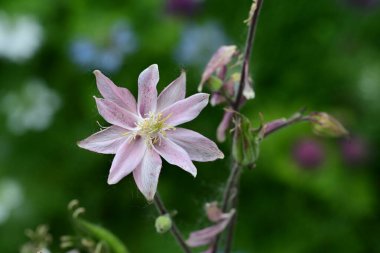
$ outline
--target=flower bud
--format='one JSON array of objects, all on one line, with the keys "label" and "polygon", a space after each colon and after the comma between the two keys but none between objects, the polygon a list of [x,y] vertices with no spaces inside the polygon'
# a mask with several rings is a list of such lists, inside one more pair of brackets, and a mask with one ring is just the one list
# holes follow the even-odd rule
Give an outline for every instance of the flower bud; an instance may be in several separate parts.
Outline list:
[{"label": "flower bud", "polygon": [[155,222],[156,231],[161,234],[165,233],[170,230],[172,226],[172,222],[171,218],[169,214],[165,214],[158,217]]},{"label": "flower bud", "polygon": [[208,219],[213,222],[217,222],[223,218],[223,213],[221,209],[218,206],[217,202],[212,202],[210,203],[206,203],[206,204],[205,208]]},{"label": "flower bud", "polygon": [[233,141],[232,154],[234,158],[240,165],[245,166],[250,166],[254,164],[258,158],[260,149],[260,144],[263,138],[264,134],[263,127],[256,129],[252,129],[249,119],[243,116],[241,116],[236,119],[234,132],[235,130]]},{"label": "flower bud", "polygon": [[206,83],[208,87],[209,87],[211,91],[219,91],[221,88],[223,84],[222,80],[219,78],[215,76],[211,76],[207,81]]},{"label": "flower bud", "polygon": [[326,113],[322,112],[316,112],[310,114],[310,120],[312,124],[313,130],[314,133],[321,136],[332,137],[343,137],[348,135],[348,132],[340,122],[330,115]]}]

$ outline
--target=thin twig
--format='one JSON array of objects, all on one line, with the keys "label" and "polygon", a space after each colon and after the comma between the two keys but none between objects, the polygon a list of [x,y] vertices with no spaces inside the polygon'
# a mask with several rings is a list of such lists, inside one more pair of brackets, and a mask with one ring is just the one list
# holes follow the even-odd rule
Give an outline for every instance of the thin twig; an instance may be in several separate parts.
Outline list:
[{"label": "thin twig", "polygon": [[[176,225],[174,221],[172,221],[171,233],[176,240],[177,242],[185,253],[192,253],[191,249],[189,247],[186,243],[180,231]],[[169,213],[164,204],[158,192],[157,192],[154,198],[154,202],[156,207],[158,211],[161,215],[164,215]]]},{"label": "thin twig", "polygon": [[243,64],[241,72],[241,76],[237,95],[233,108],[236,110],[238,110],[240,106],[242,98],[243,91],[248,77],[249,65],[255,34],[259,16],[263,1],[264,0],[257,0],[257,5],[256,10],[252,18],[248,28],[248,34],[246,42],[245,49]]},{"label": "thin twig", "polygon": [[284,122],[284,123],[268,131],[266,131],[265,130],[264,137],[267,137],[273,133],[277,132],[278,130],[283,129],[283,128],[294,124],[299,122],[310,121],[310,119],[308,116],[304,116],[302,113],[297,113],[295,114]]},{"label": "thin twig", "polygon": [[[238,189],[238,187],[237,187],[241,171],[241,167],[239,166],[237,162],[233,162],[232,168],[229,177],[227,181],[226,187],[224,191],[222,203],[221,208],[223,212],[227,212],[229,208],[233,208],[230,206],[235,206],[235,201],[237,197]],[[212,246],[212,253],[216,253],[218,248],[218,246],[220,239],[220,235],[218,235],[215,240]],[[230,225],[231,225],[233,220],[236,219],[236,211],[235,214],[231,221]],[[232,239],[232,236],[229,237]],[[230,227],[229,225],[228,228]]]}]

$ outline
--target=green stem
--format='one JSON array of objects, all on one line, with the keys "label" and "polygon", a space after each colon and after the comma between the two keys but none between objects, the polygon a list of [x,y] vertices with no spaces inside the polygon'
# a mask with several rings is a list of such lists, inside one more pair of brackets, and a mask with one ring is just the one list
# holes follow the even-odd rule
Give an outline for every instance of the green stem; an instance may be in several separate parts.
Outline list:
[{"label": "green stem", "polygon": [[[183,252],[188,253],[192,253],[191,249],[189,247],[186,243],[180,231],[176,225],[174,221],[172,221],[171,233],[176,240],[179,245],[182,249]],[[160,214],[160,215],[164,215],[169,213],[164,204],[158,192],[157,192],[154,198],[154,201],[156,208]]]}]

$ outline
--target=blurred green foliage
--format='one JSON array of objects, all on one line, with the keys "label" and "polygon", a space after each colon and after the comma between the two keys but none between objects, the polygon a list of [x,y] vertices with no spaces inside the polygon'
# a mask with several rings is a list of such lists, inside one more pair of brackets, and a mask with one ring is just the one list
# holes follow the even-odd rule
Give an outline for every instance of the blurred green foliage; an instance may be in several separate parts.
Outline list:
[{"label": "blurred green foliage", "polygon": [[[341,120],[354,136],[362,138],[367,146],[367,159],[351,165],[345,160],[340,141],[315,137],[324,147],[325,159],[318,168],[310,169],[301,168],[293,158],[292,151],[295,141],[312,135],[309,126],[301,124],[280,131],[263,142],[257,167],[253,170],[245,171],[242,178],[236,241],[236,252],[294,253],[301,252],[380,252],[379,185],[380,174],[377,165],[380,124],[378,119],[380,90],[380,6],[362,7],[360,1],[330,0],[272,1],[266,0],[262,9],[253,52],[251,70],[255,84],[256,98],[246,104],[243,111],[257,126],[259,122],[257,113],[262,112],[266,121],[290,115],[304,105],[314,111],[327,111]],[[1,0],[1,10],[11,17],[24,14],[34,16],[44,28],[42,44],[33,57],[21,63],[0,58],[0,101],[7,94],[21,89],[28,80],[38,78],[61,97],[61,106],[46,129],[18,134],[13,133],[7,124],[7,113],[0,114],[0,183],[10,179],[19,185],[21,193],[0,193],[0,210],[8,198],[17,198],[21,200],[0,225],[0,252],[16,252],[27,239],[24,235],[24,228],[33,228],[40,224],[49,224],[55,242],[61,235],[71,233],[65,205],[72,199],[77,197],[87,208],[87,215],[112,231],[125,242],[131,252],[179,252],[177,245],[169,234],[160,235],[155,232],[154,223],[156,215],[153,206],[147,203],[129,176],[117,185],[109,186],[105,183],[113,156],[96,154],[78,148],[75,143],[99,129],[96,121],[105,124],[98,114],[92,96],[98,94],[92,73],[74,63],[70,54],[70,44],[79,37],[90,38],[94,43],[103,44],[113,23],[124,19],[129,23],[138,39],[138,50],[124,57],[121,68],[109,75],[111,79],[137,93],[137,76],[146,67],[156,62],[160,69],[159,91],[180,74],[181,67],[186,69],[188,77],[187,88],[189,94],[195,93],[204,65],[184,64],[175,59],[174,54],[186,26],[203,24],[209,21],[218,23],[231,43],[244,47],[246,28],[243,22],[247,15],[251,1],[205,0],[192,16],[175,16],[167,13],[164,0],[121,1]],[[227,177],[230,160],[229,148],[231,143],[228,141],[220,146],[225,151],[226,159],[210,163],[197,163],[198,173],[196,180],[179,169],[165,163],[160,178],[159,189],[169,208],[178,210],[176,221],[186,234],[208,222],[203,213],[203,203],[220,198],[224,181]],[[208,107],[189,127],[213,139],[223,112],[221,107],[214,108]]]}]

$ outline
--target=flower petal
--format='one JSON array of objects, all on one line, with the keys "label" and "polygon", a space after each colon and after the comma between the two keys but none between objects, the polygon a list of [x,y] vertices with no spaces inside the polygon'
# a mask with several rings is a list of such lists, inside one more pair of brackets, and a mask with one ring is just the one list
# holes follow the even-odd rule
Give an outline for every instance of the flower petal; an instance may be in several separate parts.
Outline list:
[{"label": "flower petal", "polygon": [[182,72],[180,76],[165,88],[160,94],[157,101],[157,111],[159,112],[174,103],[185,98],[186,88],[186,73]]},{"label": "flower petal", "polygon": [[223,46],[218,49],[214,54],[208,63],[202,75],[201,81],[199,85],[198,90],[201,91],[202,89],[204,84],[217,69],[222,67],[228,64],[231,60],[236,51],[236,46],[234,45],[230,45],[232,46]]},{"label": "flower petal", "polygon": [[95,152],[106,154],[115,154],[120,146],[126,139],[125,132],[126,134],[127,130],[123,128],[114,125],[94,134],[87,138],[77,143],[79,147]]},{"label": "flower petal", "polygon": [[117,152],[112,163],[108,179],[108,184],[114,184],[118,183],[121,179],[131,173],[140,163],[144,155],[146,148],[145,142],[142,138],[138,138],[130,141],[125,141],[120,147]]},{"label": "flower petal", "polygon": [[173,142],[167,138],[162,138],[160,144],[154,146],[154,149],[169,163],[177,166],[188,172],[194,176],[195,177],[197,173],[196,167],[195,167],[186,151],[178,145]]},{"label": "flower petal", "polygon": [[144,117],[150,112],[155,112],[157,105],[157,91],[156,86],[159,79],[159,75],[158,68],[157,64],[153,64],[146,69],[139,75],[138,82],[138,110],[141,116]]},{"label": "flower petal", "polygon": [[233,208],[229,214],[228,212],[228,216],[223,220],[214,225],[191,233],[187,241],[185,242],[191,247],[196,247],[209,244],[213,242],[216,236],[220,233],[226,228],[234,214],[235,214],[235,210]]},{"label": "flower petal", "polygon": [[113,102],[109,100],[99,98],[95,98],[99,113],[105,120],[111,124],[119,126],[128,129],[132,129],[136,126],[136,122],[138,122],[138,116],[129,111],[122,108]]},{"label": "flower petal", "polygon": [[204,162],[209,161],[213,161],[219,158],[220,159],[224,158],[223,153],[219,150],[217,146],[214,142],[200,134],[194,131],[182,128],[176,128],[175,130],[167,131],[167,137],[174,142],[180,146],[188,153],[191,160]]},{"label": "flower petal", "polygon": [[136,114],[136,101],[134,97],[130,92],[128,89],[116,86],[108,77],[103,74],[98,70],[95,70],[93,73],[95,74],[97,86],[101,94],[104,98],[113,102],[119,106],[132,112]]},{"label": "flower petal", "polygon": [[162,111],[163,118],[168,117],[165,123],[172,126],[176,126],[183,123],[188,122],[196,118],[208,103],[209,94],[203,93],[198,93],[185,99],[179,101],[173,104]]},{"label": "flower petal", "polygon": [[224,142],[226,138],[226,132],[230,126],[234,113],[233,111],[225,111],[224,114],[223,118],[219,125],[217,129],[217,140],[220,142]]},{"label": "flower petal", "polygon": [[139,189],[143,194],[148,201],[152,201],[156,192],[160,172],[162,165],[162,161],[160,157],[154,149],[147,148],[144,156],[141,162],[138,166],[133,172],[134,179]]}]

